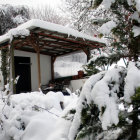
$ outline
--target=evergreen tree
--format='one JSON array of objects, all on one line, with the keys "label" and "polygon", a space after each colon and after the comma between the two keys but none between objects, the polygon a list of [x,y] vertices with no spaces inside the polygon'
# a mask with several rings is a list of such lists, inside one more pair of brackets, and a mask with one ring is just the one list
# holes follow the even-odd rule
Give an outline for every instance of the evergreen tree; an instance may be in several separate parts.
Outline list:
[{"label": "evergreen tree", "polygon": [[[99,3],[98,0],[94,0],[93,4],[93,8],[97,7],[96,8],[96,10],[97,10],[101,9],[101,5],[103,5],[106,12],[110,13],[111,17],[112,18],[109,18],[104,15],[104,17],[102,27],[110,21],[116,25],[112,28],[111,27],[111,32],[108,34],[106,34],[106,32],[99,30],[104,36],[110,39],[111,37],[110,46],[113,47],[113,51],[122,53],[122,57],[125,56],[132,60],[137,61],[138,59],[140,48],[140,33],[138,33],[138,32],[140,29],[140,19],[139,15],[140,11],[139,4],[137,0],[109,0],[111,1],[101,0]],[[96,20],[95,24],[101,24],[100,20]]]},{"label": "evergreen tree", "polygon": [[[94,9],[104,18],[101,18],[93,19],[93,24],[98,27],[100,26],[101,27],[97,30],[102,33],[100,33],[100,35],[105,37],[108,41],[108,48],[104,50],[106,51],[108,56],[103,58],[101,54],[101,56],[97,58],[96,63],[94,59],[91,59],[85,68],[87,72],[91,73],[90,71],[96,68],[98,65],[98,63],[103,64],[99,66],[110,65],[117,62],[122,58],[124,62],[126,66],[125,58],[131,60],[137,61],[140,51],[140,32],[139,34],[140,28],[140,21],[139,12],[140,14],[139,4],[137,1],[125,0],[119,0],[111,1],[113,0],[108,1],[104,0],[94,0],[92,3],[93,10]],[[114,27],[110,24],[114,24],[115,26]],[[96,58],[96,55],[92,56]],[[108,29],[109,30],[111,31],[109,33]],[[105,15],[110,15],[110,18],[109,16]]]},{"label": "evergreen tree", "polygon": [[[92,55],[90,60],[89,61],[84,67],[84,69],[87,74],[88,76],[89,74],[89,76],[97,73],[101,71],[108,70],[108,69],[111,65],[115,63],[116,65],[118,61],[122,58],[122,54],[119,52],[114,54],[113,52],[112,54],[110,53],[107,54],[102,51],[100,52],[102,53],[94,54]],[[125,65],[127,65],[125,59],[123,58]]]},{"label": "evergreen tree", "polygon": [[[140,112],[140,98],[139,93],[140,81],[137,79],[140,75],[140,69],[138,60],[140,51],[140,16],[139,0],[92,0],[92,7],[88,10],[95,10],[95,15],[99,13],[100,17],[95,16],[92,23],[99,28],[98,31],[102,34],[99,36],[104,36],[109,41],[106,56],[101,55],[101,57],[94,57],[88,62],[87,69],[90,74],[93,71],[94,74],[96,68],[101,70],[101,66],[106,66],[118,61],[122,58],[128,58],[129,64],[127,68],[122,69],[118,72],[114,68],[114,72],[110,70],[104,73],[102,72],[92,76],[91,77],[84,86],[82,90],[76,111],[69,133],[69,140],[91,140],[112,139],[116,140],[125,139],[129,140],[140,139],[140,134],[139,136],[140,128],[140,120],[139,116]],[[119,106],[123,106],[123,109],[119,107]],[[111,108],[116,106],[116,108],[112,109]],[[134,61],[136,62],[130,62],[130,60]],[[114,119],[116,115],[118,118]],[[108,97],[110,101],[108,103]],[[95,117],[96,112],[97,116]],[[114,101],[114,105],[112,104]]]},{"label": "evergreen tree", "polygon": [[[70,130],[67,137],[71,140],[100,140],[104,139],[111,140],[119,140],[124,139],[131,140],[140,139],[139,131],[140,133],[140,117],[139,119],[140,113],[140,80],[137,81],[137,78],[140,77],[140,68],[139,66],[140,62],[129,62],[128,68],[116,67],[113,69],[105,72],[101,72],[90,77],[84,86],[79,97],[78,104],[74,112],[71,122]],[[72,115],[66,114],[68,117]]]},{"label": "evergreen tree", "polygon": [[[19,7],[15,6],[16,7],[9,5],[0,5],[0,21],[1,19],[0,26],[0,35],[1,35],[5,34],[8,30],[16,27],[20,24],[25,22],[29,19],[29,15],[28,8],[27,8],[23,6],[17,6]],[[7,83],[9,71],[8,66],[9,68],[8,56],[9,58],[9,50],[7,49],[2,49],[1,54],[1,69],[3,77],[4,85],[8,84]]]},{"label": "evergreen tree", "polygon": [[70,26],[75,29],[81,32],[84,32],[91,35],[92,36],[96,35],[97,33],[97,31],[95,27],[94,29],[93,22],[93,18],[94,20],[93,14],[95,14],[93,10],[92,9],[92,1],[86,0],[64,0],[65,2],[65,6],[64,10],[67,11],[68,11],[68,15],[70,18]]},{"label": "evergreen tree", "polygon": [[[91,30],[93,29],[95,30],[99,37],[103,37],[107,39],[108,41],[107,47],[105,48],[104,49],[108,56],[110,58],[108,62],[112,61],[110,62],[116,63],[116,60],[120,60],[121,58],[126,59],[137,61],[140,51],[140,36],[139,32],[140,28],[140,16],[139,18],[140,11],[139,4],[137,0],[109,0],[111,1],[105,0],[90,0],[92,1],[86,0],[64,0],[67,2],[67,6],[71,11],[74,20],[74,24],[78,26],[77,28],[80,27],[80,30],[85,30],[86,27]],[[95,70],[94,61],[93,63],[93,67],[90,63],[86,70],[89,71],[89,67],[90,68]],[[92,29],[88,27],[89,24],[92,28]],[[114,56],[110,56],[113,52]],[[103,65],[101,66],[107,65],[103,63]],[[114,24],[114,26],[111,25]],[[107,64],[110,65],[110,63]]]}]

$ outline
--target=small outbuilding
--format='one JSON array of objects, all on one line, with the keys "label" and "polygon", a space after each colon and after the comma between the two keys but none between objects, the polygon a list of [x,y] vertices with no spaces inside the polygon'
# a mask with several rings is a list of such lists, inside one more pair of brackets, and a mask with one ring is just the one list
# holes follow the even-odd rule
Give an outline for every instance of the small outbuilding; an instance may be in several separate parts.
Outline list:
[{"label": "small outbuilding", "polygon": [[80,51],[84,51],[87,56],[88,60],[90,56],[90,50],[100,48],[105,46],[105,45],[104,41],[95,37],[92,37],[69,28],[59,25],[36,19],[33,19],[21,25],[16,28],[10,30],[9,32],[2,36],[0,36],[0,49],[4,49],[9,47],[10,51],[10,57],[11,69],[10,74],[12,79],[15,79],[15,77],[20,76],[19,79],[16,89],[13,83],[13,91],[17,93],[24,92],[39,90],[37,89],[40,88],[41,84],[47,84],[50,80],[54,79],[54,63],[57,57],[73,53],[74,52]]}]

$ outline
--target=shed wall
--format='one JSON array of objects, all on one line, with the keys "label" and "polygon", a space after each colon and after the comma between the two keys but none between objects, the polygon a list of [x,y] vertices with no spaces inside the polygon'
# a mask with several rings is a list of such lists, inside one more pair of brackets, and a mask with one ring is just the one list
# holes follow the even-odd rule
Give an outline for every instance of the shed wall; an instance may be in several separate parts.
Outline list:
[{"label": "shed wall", "polygon": [[[38,73],[37,58],[37,54],[35,53],[21,51],[15,50],[14,55],[17,56],[30,57],[31,61],[31,87],[32,91],[34,91],[38,90]],[[41,75],[41,82],[42,86],[43,84],[47,84],[51,79],[51,57],[46,55],[40,55],[40,59]]]}]

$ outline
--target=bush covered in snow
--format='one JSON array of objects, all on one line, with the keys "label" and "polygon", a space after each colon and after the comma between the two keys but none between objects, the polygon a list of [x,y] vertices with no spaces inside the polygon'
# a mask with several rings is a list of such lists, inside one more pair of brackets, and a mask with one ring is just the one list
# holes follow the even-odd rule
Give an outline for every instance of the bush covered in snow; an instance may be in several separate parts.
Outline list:
[{"label": "bush covered in snow", "polygon": [[66,96],[66,97],[60,92],[50,92],[46,95],[45,95],[40,92],[34,92],[30,93],[24,93],[16,95],[11,95],[7,102],[7,96],[1,98],[0,103],[0,125],[0,140],[39,140],[44,139],[49,140],[49,135],[53,132],[57,122],[63,110],[62,108],[62,104],[61,104],[63,101],[63,105],[64,109],[73,99],[73,96]]},{"label": "bush covered in snow", "polygon": [[[107,140],[130,139],[140,139],[139,131],[140,133],[140,62],[129,62],[128,68],[120,67],[116,66],[116,67],[110,70],[103,72],[97,74],[90,77],[84,85],[77,103],[76,102],[77,106],[70,108],[64,113],[62,122],[68,127],[66,132],[60,132],[58,137],[59,139],[63,138],[65,140]],[[56,140],[55,139],[50,140]]]}]

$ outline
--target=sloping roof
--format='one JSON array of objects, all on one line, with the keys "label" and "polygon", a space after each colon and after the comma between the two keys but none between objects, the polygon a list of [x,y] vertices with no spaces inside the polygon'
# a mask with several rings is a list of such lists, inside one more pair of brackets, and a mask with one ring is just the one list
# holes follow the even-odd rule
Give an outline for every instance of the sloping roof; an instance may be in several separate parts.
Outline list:
[{"label": "sloping roof", "polygon": [[[9,32],[2,36],[0,36],[0,47],[2,48],[7,45],[13,36],[14,36],[14,43],[15,49],[31,51],[31,52],[35,50],[34,49],[32,46],[32,36],[33,36],[38,40],[38,44],[41,48],[41,51],[39,52],[50,55],[59,56],[68,53],[87,48],[92,49],[103,47],[105,46],[105,42],[101,39],[84,34],[73,29],[52,23],[36,19],[33,19],[21,25],[16,28],[9,31]],[[28,32],[29,30],[29,34]]]}]

